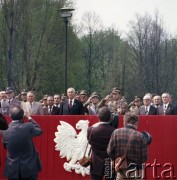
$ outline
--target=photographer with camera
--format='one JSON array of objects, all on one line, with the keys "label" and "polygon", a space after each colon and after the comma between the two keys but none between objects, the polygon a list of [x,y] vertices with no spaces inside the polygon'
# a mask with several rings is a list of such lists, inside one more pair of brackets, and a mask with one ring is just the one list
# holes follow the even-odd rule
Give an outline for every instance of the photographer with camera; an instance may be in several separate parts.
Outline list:
[{"label": "photographer with camera", "polygon": [[[116,180],[131,179],[141,179],[142,168],[142,164],[147,161],[148,155],[148,144],[152,143],[151,142],[151,139],[146,138],[148,136],[147,132],[138,132],[137,129],[139,121],[138,116],[132,113],[128,112],[124,115],[124,127],[115,130],[112,135],[110,141],[108,145],[107,152],[109,156],[110,156],[112,160],[115,160],[115,168],[117,172],[117,176]],[[126,167],[118,167],[118,162],[121,166],[120,162],[120,158],[122,162],[122,165],[126,163]],[[137,173],[140,176],[136,177]],[[133,172],[130,175],[129,172]],[[135,172],[138,171],[138,173]]]},{"label": "photographer with camera", "polygon": [[42,134],[42,130],[35,120],[34,121],[31,117],[27,117],[29,122],[24,123],[24,111],[19,107],[14,107],[11,111],[11,115],[12,121],[9,125],[9,128],[6,130],[1,132],[3,140],[4,146],[7,150],[8,151],[5,164],[4,175],[8,177],[8,180],[37,180],[38,173],[41,169],[41,164],[38,153],[35,149],[32,139],[34,138],[32,137],[38,136]]}]

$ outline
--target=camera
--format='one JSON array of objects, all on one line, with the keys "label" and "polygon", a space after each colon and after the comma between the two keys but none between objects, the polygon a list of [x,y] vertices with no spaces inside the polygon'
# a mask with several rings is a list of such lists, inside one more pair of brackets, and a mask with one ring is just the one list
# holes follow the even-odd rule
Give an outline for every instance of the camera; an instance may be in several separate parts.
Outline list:
[{"label": "camera", "polygon": [[152,137],[148,132],[144,131],[140,132],[143,134],[146,139],[147,143],[147,145],[150,145],[152,141]]}]

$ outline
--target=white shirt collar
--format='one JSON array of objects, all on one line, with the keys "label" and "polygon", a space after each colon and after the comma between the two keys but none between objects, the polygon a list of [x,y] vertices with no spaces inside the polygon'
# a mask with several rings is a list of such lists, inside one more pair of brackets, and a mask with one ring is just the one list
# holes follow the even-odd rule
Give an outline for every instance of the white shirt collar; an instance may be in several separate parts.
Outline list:
[{"label": "white shirt collar", "polygon": [[163,104],[164,109],[166,107],[167,108],[169,104],[170,103],[165,103],[167,104]]}]

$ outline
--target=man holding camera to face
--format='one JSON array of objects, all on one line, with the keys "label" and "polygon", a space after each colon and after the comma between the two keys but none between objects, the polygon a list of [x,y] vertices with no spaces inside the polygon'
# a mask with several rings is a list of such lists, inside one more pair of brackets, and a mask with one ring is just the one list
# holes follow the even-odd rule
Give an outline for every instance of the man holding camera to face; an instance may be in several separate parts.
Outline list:
[{"label": "man holding camera to face", "polygon": [[[141,179],[142,169],[142,164],[147,161],[148,155],[148,144],[150,144],[152,139],[148,133],[144,131],[142,133],[137,131],[138,123],[139,123],[138,116],[132,113],[128,112],[124,115],[124,127],[115,130],[112,135],[108,145],[107,152],[111,159],[117,161],[115,160],[124,156],[127,163],[127,167],[123,169],[119,169],[122,171],[118,171],[116,180],[131,179]],[[129,172],[133,172],[130,175]],[[138,177],[136,177],[136,174],[138,174]],[[115,166],[116,168],[116,163]]]},{"label": "man holding camera to face", "polygon": [[4,146],[7,150],[8,151],[5,164],[4,175],[8,177],[8,180],[37,180],[37,175],[38,173],[41,169],[41,164],[38,153],[37,152],[32,141],[33,137],[38,136],[42,134],[42,130],[38,124],[30,117],[28,117],[29,122],[24,123],[23,119],[24,117],[24,112],[21,108],[17,107],[13,107],[11,111],[11,115],[12,121],[9,125],[9,128],[6,130],[1,132],[3,140]]}]

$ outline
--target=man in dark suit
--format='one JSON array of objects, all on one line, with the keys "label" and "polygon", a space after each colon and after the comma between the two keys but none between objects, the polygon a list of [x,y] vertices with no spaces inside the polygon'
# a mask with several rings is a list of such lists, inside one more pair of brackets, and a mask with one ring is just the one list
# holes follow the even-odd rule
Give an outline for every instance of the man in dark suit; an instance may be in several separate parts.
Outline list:
[{"label": "man in dark suit", "polygon": [[170,100],[170,94],[168,93],[163,93],[162,96],[162,100],[163,104],[158,107],[158,111],[159,115],[177,115],[177,106],[171,103]]},{"label": "man in dark suit", "polygon": [[[105,166],[104,166],[109,156],[108,155],[106,151],[111,135],[115,129],[115,128],[110,125],[109,122],[111,117],[111,113],[109,109],[106,107],[102,107],[104,108],[100,108],[98,112],[98,115],[100,122],[95,124],[91,127],[88,128],[88,133],[87,137],[91,146],[92,152],[92,157],[91,155],[92,163],[90,169],[91,179],[94,180],[102,180],[104,175],[105,175]],[[105,179],[109,178],[105,176]],[[90,136],[90,141],[89,139]],[[90,135],[91,133],[91,137]]]},{"label": "man in dark suit", "polygon": [[4,175],[8,177],[8,180],[37,180],[37,177],[38,171],[42,170],[41,169],[41,163],[38,154],[35,149],[32,139],[33,137],[38,136],[42,134],[42,131],[39,125],[30,117],[28,117],[29,122],[25,123],[23,121],[24,111],[18,107],[14,107],[11,112],[11,115],[12,121],[9,125],[8,129],[2,132],[3,141],[4,145],[7,149],[8,153],[6,159],[4,173]]},{"label": "man in dark suit", "polygon": [[47,99],[47,106],[42,108],[44,109],[44,115],[59,115],[60,109],[58,106],[54,106],[54,97],[52,96],[48,96]]},{"label": "man in dark suit", "polygon": [[52,97],[54,97],[54,106],[59,108],[60,110],[61,97],[59,94],[56,94]]},{"label": "man in dark suit", "polygon": [[85,111],[84,113],[84,108],[82,103],[79,100],[75,99],[74,100],[75,94],[75,89],[71,87],[72,88],[68,88],[67,93],[68,99],[67,99],[61,103],[60,108],[60,115],[84,115]]},{"label": "man in dark suit", "polygon": [[140,107],[136,114],[139,115],[157,115],[158,113],[157,107],[156,109],[152,104],[151,106],[151,97],[149,95],[145,95],[143,98],[143,103],[144,105]]}]

